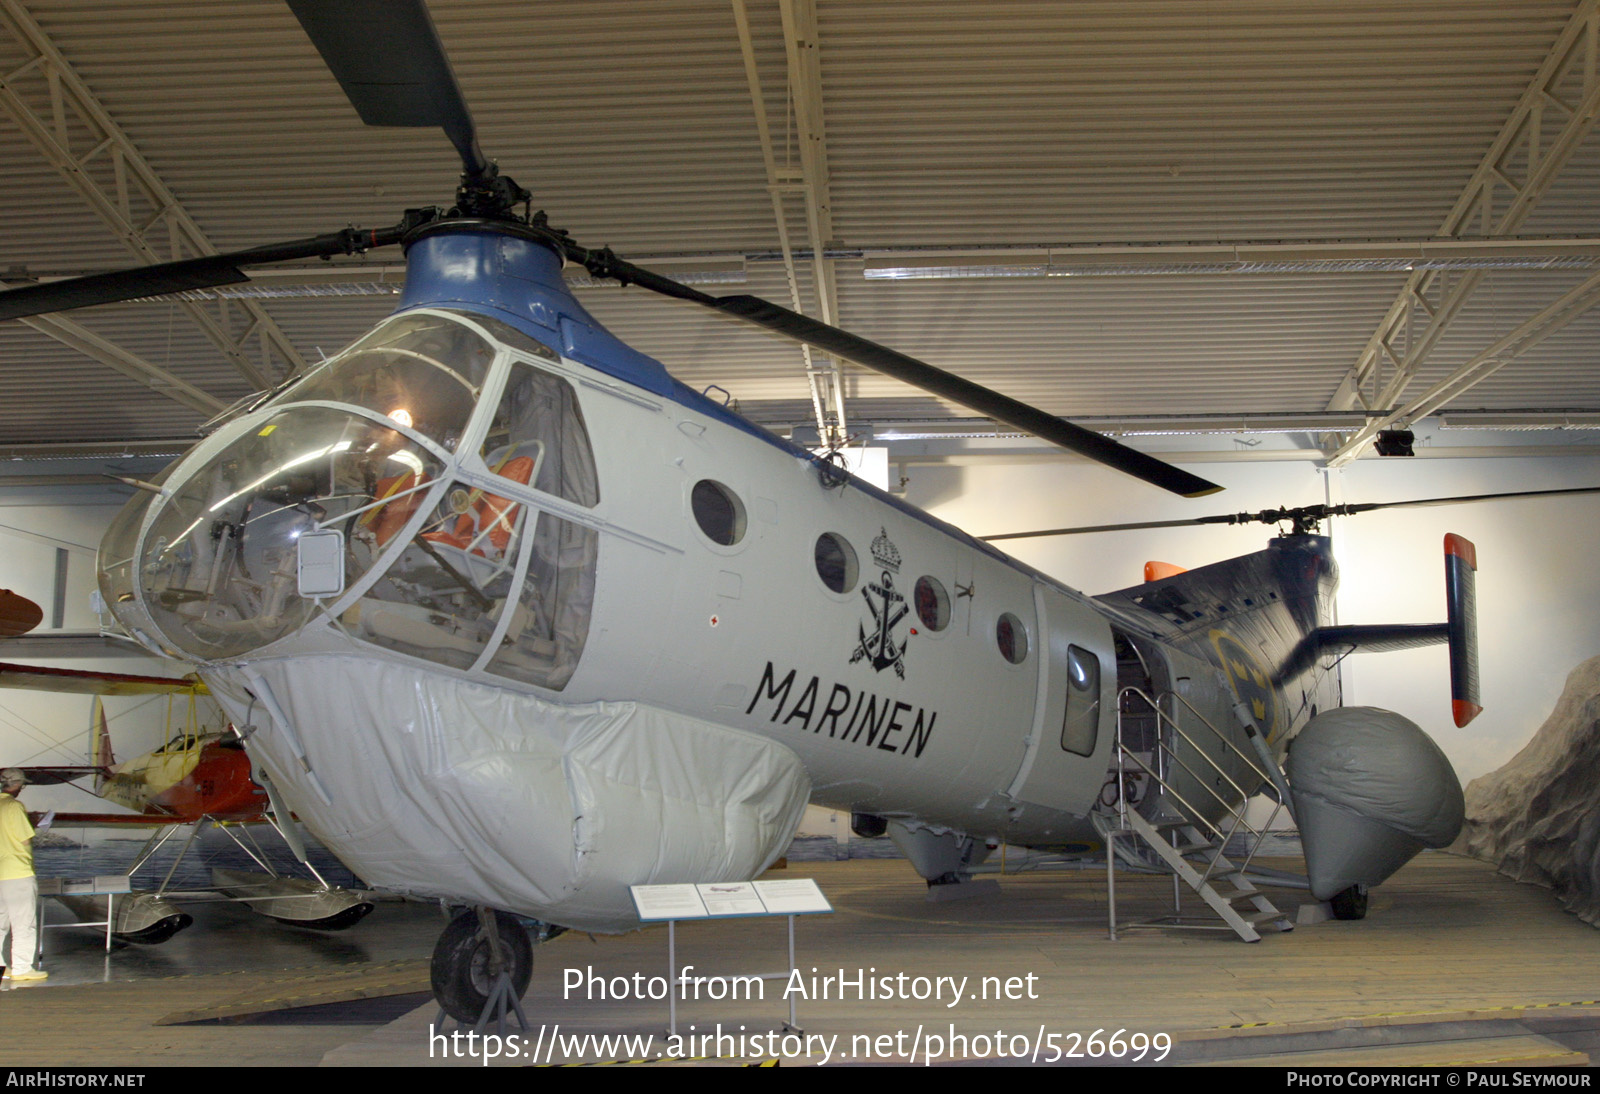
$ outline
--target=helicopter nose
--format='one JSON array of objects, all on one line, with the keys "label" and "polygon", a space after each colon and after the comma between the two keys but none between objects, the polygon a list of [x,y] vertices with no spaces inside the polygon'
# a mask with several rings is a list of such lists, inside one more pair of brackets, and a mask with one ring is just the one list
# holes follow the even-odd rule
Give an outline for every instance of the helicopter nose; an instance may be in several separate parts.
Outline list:
[{"label": "helicopter nose", "polygon": [[145,519],[154,505],[165,496],[162,485],[182,463],[181,459],[170,466],[131,498],[109,525],[100,545],[97,570],[98,591],[104,607],[129,634],[152,652],[173,657],[179,656],[178,651],[158,637],[160,633],[139,598],[136,580],[136,550]]},{"label": "helicopter nose", "polygon": [[[389,419],[324,405],[296,405],[259,411],[222,428],[174,466],[158,485],[131,500],[109,528],[101,549],[100,582],[102,600],[133,637],[156,652],[202,662],[225,659],[258,650],[298,631],[314,617],[320,599],[338,592],[374,564],[382,544],[375,533],[374,484],[410,475],[420,488],[440,477],[440,457],[398,433]],[[319,559],[330,582],[310,588],[300,578],[307,553]]]}]

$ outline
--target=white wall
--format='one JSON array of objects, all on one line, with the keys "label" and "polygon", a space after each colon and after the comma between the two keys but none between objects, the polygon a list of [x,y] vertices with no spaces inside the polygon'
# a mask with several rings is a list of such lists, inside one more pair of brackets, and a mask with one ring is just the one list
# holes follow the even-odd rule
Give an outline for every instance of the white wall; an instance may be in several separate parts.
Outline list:
[{"label": "white wall", "polygon": [[[1444,618],[1442,536],[1452,530],[1474,541],[1479,551],[1478,602],[1484,712],[1471,726],[1458,730],[1450,717],[1447,656],[1443,646],[1390,654],[1357,654],[1344,662],[1346,703],[1392,708],[1417,722],[1441,744],[1465,782],[1500,765],[1524,744],[1551,711],[1569,669],[1600,650],[1600,495],[1383,511],[1334,520],[1330,528],[1341,573],[1340,623],[1442,622]],[[1342,470],[1323,473],[1310,462],[1200,463],[1189,468],[1228,488],[1197,501],[1177,498],[1108,470],[1075,460],[986,458],[955,466],[911,466],[906,498],[974,534],[1103,523],[1171,519],[1332,501],[1385,501],[1474,493],[1600,485],[1600,458],[1497,458],[1473,459],[1364,459]],[[1191,567],[1262,549],[1272,529],[1246,524],[1019,540],[1002,546],[1020,559],[1090,594],[1138,584],[1149,558]]]},{"label": "white wall", "polygon": [[[0,584],[39,603],[46,618],[31,635],[95,633],[100,623],[89,607],[89,596],[96,583],[95,554],[101,535],[122,504],[111,489],[74,487],[52,491],[42,487],[5,489],[0,483]],[[93,697],[0,688],[0,767],[86,763]],[[159,746],[170,733],[167,696],[106,697],[105,712],[117,760],[126,759]],[[0,660],[91,671],[178,676],[183,668],[147,655],[58,658],[18,657],[0,639]],[[122,811],[73,786],[30,787],[24,799],[31,809],[52,808],[74,811]],[[57,547],[67,550],[68,564],[61,628],[52,628]],[[221,721],[211,701],[202,700],[198,715],[214,729]],[[177,729],[183,727],[186,700],[180,699],[172,717]]]},{"label": "white wall", "polygon": [[62,630],[95,629],[97,623],[89,608],[89,592],[95,585],[95,554],[102,531],[117,509],[100,504],[83,506],[36,503],[0,505],[0,587],[22,594],[37,603],[45,613],[41,631],[51,630],[57,551],[65,551],[68,562]]}]

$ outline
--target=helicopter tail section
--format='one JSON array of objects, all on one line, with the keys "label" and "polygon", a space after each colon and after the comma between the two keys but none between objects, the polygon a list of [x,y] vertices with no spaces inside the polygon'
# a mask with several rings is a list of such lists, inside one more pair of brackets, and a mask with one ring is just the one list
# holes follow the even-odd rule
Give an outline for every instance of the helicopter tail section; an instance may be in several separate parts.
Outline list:
[{"label": "helicopter tail section", "polygon": [[1448,619],[1447,628],[1450,664],[1452,712],[1456,726],[1463,727],[1481,712],[1476,622],[1475,578],[1477,567],[1475,544],[1456,534],[1450,533],[1444,536]]},{"label": "helicopter tail section", "polygon": [[1452,713],[1456,726],[1463,727],[1481,712],[1475,606],[1476,549],[1472,542],[1452,532],[1444,537],[1447,613],[1447,622],[1440,624],[1394,624],[1323,626],[1310,633],[1288,663],[1299,669],[1319,654],[1342,651],[1389,652],[1445,642],[1449,651]]}]

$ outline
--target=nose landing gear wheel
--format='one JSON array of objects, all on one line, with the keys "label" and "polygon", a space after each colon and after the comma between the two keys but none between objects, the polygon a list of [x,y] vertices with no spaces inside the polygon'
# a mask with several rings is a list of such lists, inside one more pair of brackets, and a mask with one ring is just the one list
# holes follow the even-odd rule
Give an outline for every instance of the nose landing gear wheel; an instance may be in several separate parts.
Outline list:
[{"label": "nose landing gear wheel", "polygon": [[490,1017],[491,1005],[497,1003],[501,1021],[506,1009],[515,1009],[521,1018],[519,1002],[531,980],[533,963],[531,942],[520,921],[507,913],[480,908],[463,913],[448,925],[435,945],[430,967],[432,991],[443,1011],[463,1024],[484,1025]]},{"label": "nose landing gear wheel", "polygon": [[1335,918],[1342,920],[1359,920],[1365,918],[1368,910],[1369,890],[1366,885],[1352,885],[1331,897],[1330,905]]}]

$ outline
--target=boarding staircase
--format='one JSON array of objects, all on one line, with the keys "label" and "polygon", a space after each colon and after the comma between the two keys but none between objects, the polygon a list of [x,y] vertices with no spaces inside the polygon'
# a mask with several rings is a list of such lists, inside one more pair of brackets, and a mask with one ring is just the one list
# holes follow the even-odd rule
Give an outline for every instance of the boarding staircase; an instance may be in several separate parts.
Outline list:
[{"label": "boarding staircase", "polygon": [[[1150,927],[1230,930],[1245,942],[1259,941],[1261,929],[1293,930],[1293,921],[1253,884],[1247,873],[1267,831],[1281,813],[1288,788],[1282,772],[1243,711],[1239,715],[1251,751],[1240,748],[1240,732],[1223,733],[1181,696],[1170,691],[1153,696],[1139,687],[1120,688],[1117,743],[1106,787],[1094,818],[1107,846],[1108,917],[1110,937],[1115,941],[1119,929]],[[1115,891],[1118,862],[1130,869],[1170,873],[1173,878],[1173,912],[1154,919],[1118,924]],[[1241,785],[1240,780],[1273,787],[1279,803],[1265,824],[1256,829],[1245,822],[1245,804],[1254,788]],[[1181,904],[1181,885],[1191,889],[1220,920],[1184,916]],[[1241,860],[1226,854],[1225,849],[1242,844],[1246,850]]]}]

